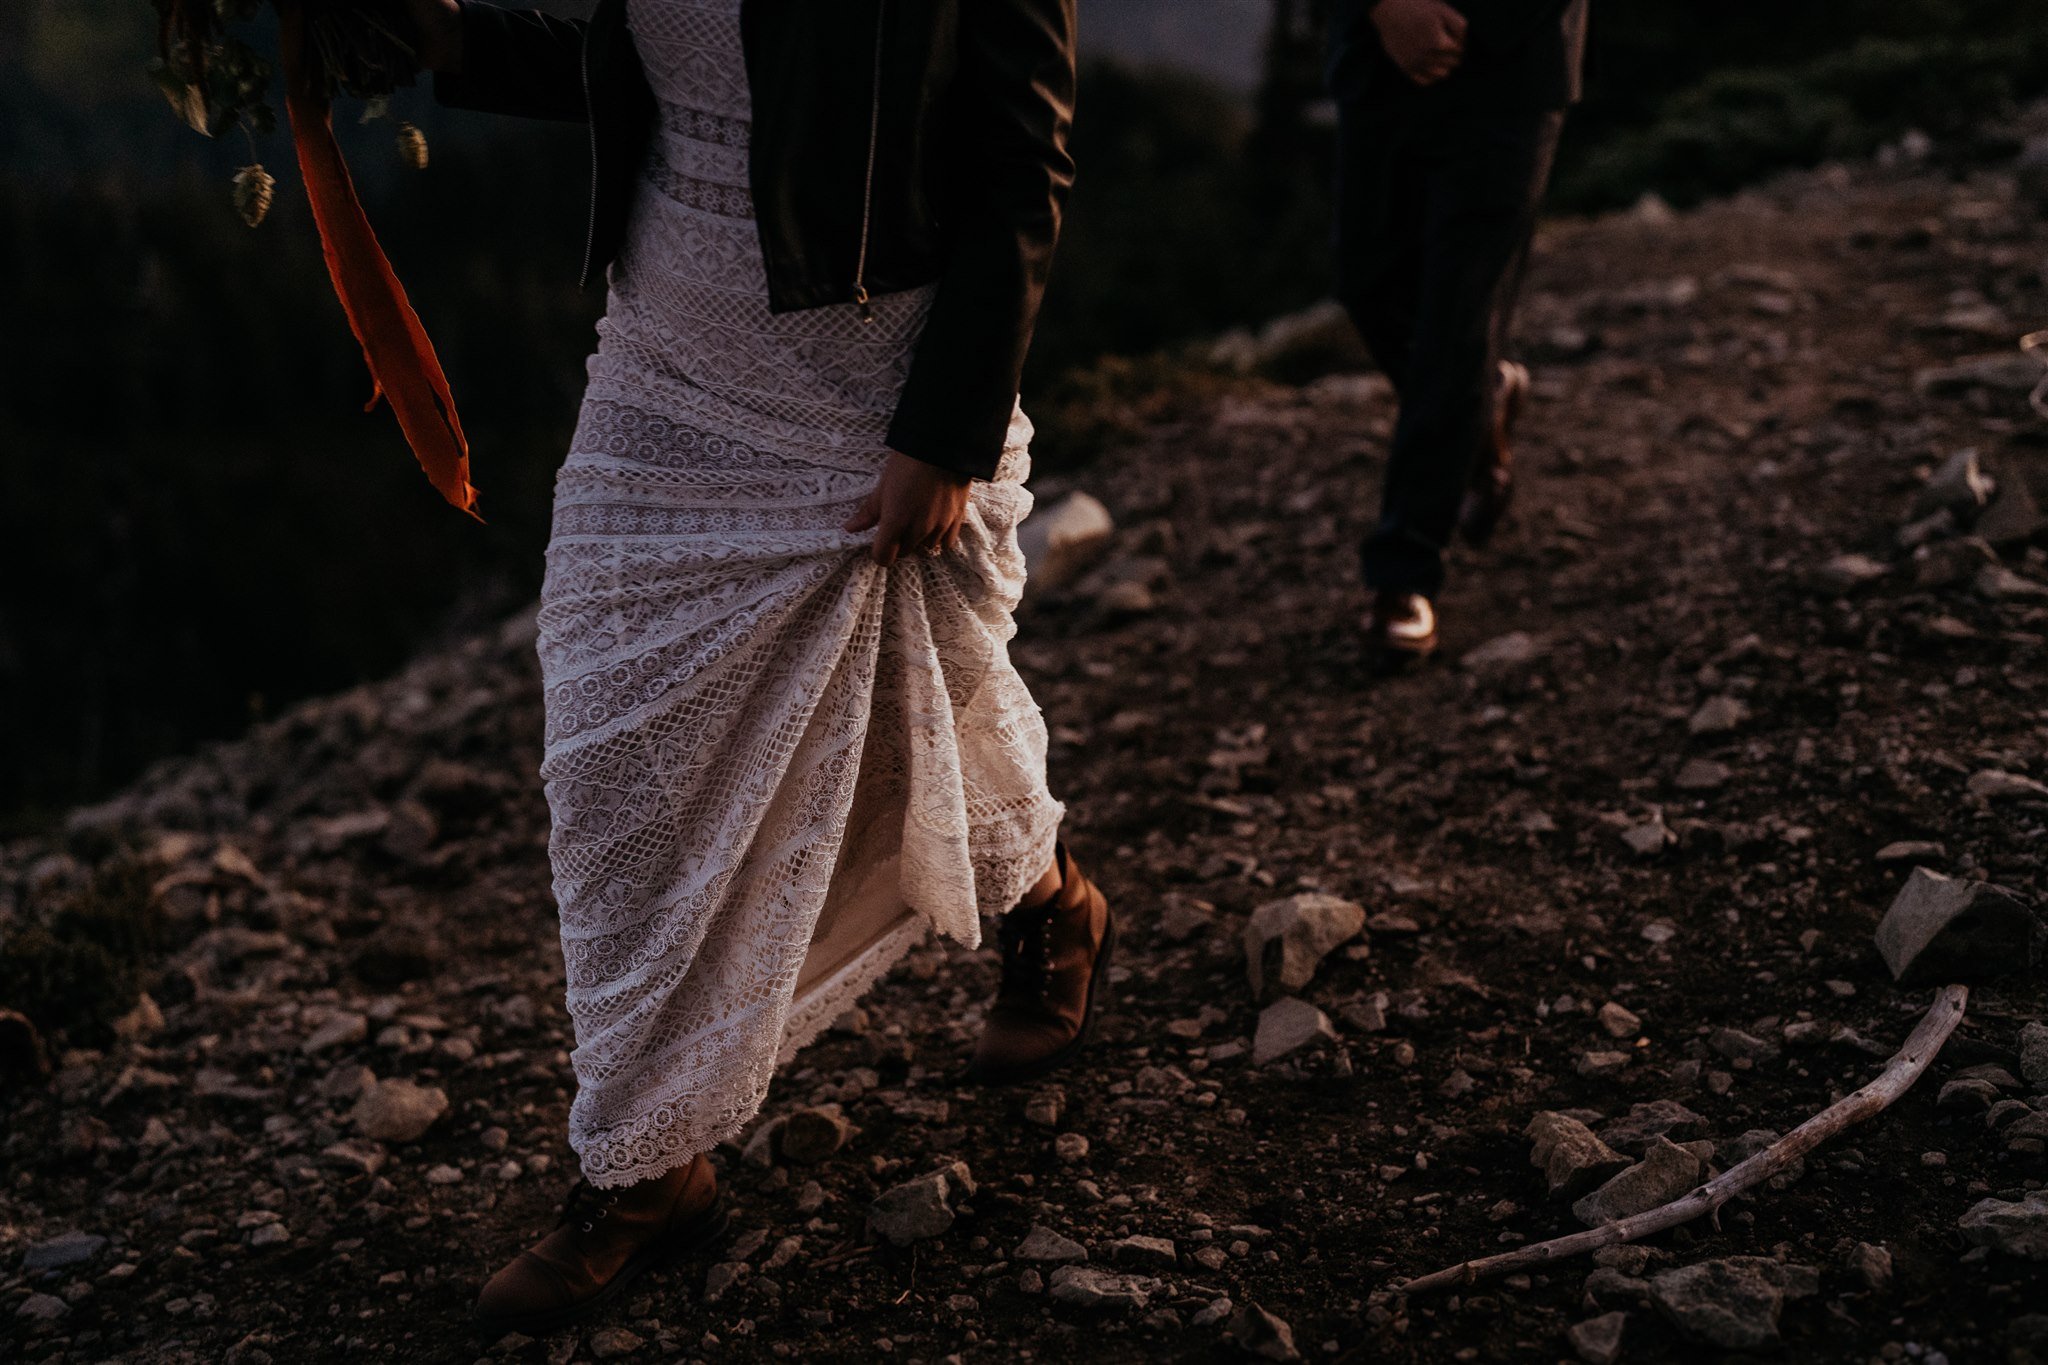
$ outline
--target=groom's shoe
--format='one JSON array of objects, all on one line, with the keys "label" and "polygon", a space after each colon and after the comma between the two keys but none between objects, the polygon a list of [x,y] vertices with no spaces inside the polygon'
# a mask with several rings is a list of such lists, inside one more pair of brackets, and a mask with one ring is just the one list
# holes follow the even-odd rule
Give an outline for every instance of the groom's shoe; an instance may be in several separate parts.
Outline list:
[{"label": "groom's shoe", "polygon": [[1460,509],[1459,530],[1472,545],[1483,546],[1489,542],[1508,511],[1514,493],[1514,436],[1532,384],[1528,369],[1519,363],[1503,361],[1500,365],[1493,426]]},{"label": "groom's shoe", "polygon": [[1014,908],[1004,916],[997,931],[1002,955],[1002,982],[969,1071],[972,1079],[985,1084],[1007,1084],[1043,1075],[1070,1059],[1087,1041],[1095,1019],[1107,1002],[1109,967],[1115,939],[1114,918],[1101,891],[1078,869],[1063,844],[1056,848],[1059,890],[1042,904]]},{"label": "groom's shoe", "polygon": [[596,1189],[581,1181],[572,1189],[556,1229],[495,1274],[482,1289],[473,1314],[479,1328],[494,1335],[513,1331],[539,1337],[583,1318],[610,1302],[643,1273],[669,1256],[706,1246],[724,1233],[728,1218],[709,1159],[701,1154],[686,1165],[649,1180],[614,1189]]},{"label": "groom's shoe", "polygon": [[1436,616],[1431,600],[1416,593],[1383,590],[1376,593],[1364,620],[1367,666],[1375,673],[1384,675],[1400,671],[1429,657],[1439,647]]}]

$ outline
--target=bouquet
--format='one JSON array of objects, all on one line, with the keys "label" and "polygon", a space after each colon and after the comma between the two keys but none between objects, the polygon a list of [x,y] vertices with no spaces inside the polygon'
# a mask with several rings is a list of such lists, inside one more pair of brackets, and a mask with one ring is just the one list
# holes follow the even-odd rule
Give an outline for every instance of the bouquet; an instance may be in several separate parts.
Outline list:
[{"label": "bouquet", "polygon": [[[152,0],[160,17],[159,55],[151,70],[181,120],[209,137],[240,127],[251,139],[276,127],[269,100],[271,63],[238,35],[270,8],[276,9],[287,118],[329,274],[368,364],[374,385],[369,407],[386,398],[425,473],[450,504],[475,516],[476,491],[468,481],[468,448],[447,382],[433,347],[367,220],[332,130],[332,104],[337,94],[367,100],[366,118],[384,114],[389,95],[413,82],[417,66],[411,23],[400,0]],[[262,222],[274,199],[276,181],[257,160],[239,170],[233,183],[236,208],[252,227]],[[425,168],[426,139],[409,124],[398,126],[399,151],[414,167]]]}]

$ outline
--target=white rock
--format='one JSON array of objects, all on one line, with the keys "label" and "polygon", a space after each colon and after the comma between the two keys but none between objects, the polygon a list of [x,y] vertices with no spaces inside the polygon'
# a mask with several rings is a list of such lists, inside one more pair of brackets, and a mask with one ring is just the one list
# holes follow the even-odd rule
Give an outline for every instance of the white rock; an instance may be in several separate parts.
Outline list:
[{"label": "white rock", "polygon": [[1995,769],[1987,769],[1975,773],[1968,779],[1967,790],[1973,796],[1988,800],[2027,799],[2048,798],[2048,785],[2023,775]]},{"label": "white rock", "polygon": [[1036,593],[1057,589],[1074,581],[1106,551],[1114,534],[1114,521],[1106,507],[1090,494],[1076,491],[1052,506],[1034,512],[1019,526],[1018,537],[1027,561],[1029,591]]},{"label": "white rock", "polygon": [[350,1114],[350,1122],[360,1136],[374,1141],[402,1143],[419,1140],[449,1109],[446,1093],[437,1087],[423,1087],[404,1079],[378,1080],[361,1095]]},{"label": "white rock", "polygon": [[1255,997],[1263,1002],[1301,990],[1312,980],[1321,962],[1334,949],[1357,935],[1364,929],[1366,914],[1361,906],[1334,896],[1318,893],[1304,893],[1262,905],[1255,910],[1244,933],[1248,977]]}]

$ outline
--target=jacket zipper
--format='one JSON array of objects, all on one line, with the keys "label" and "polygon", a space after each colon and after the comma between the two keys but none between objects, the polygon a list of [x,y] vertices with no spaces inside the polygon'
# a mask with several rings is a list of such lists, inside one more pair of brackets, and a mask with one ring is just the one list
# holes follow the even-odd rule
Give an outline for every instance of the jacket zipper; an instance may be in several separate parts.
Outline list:
[{"label": "jacket zipper", "polygon": [[587,32],[580,56],[579,67],[586,103],[586,120],[588,125],[592,167],[592,183],[581,285],[588,285],[592,271],[600,196],[601,164],[598,158],[597,110],[592,98],[590,72],[591,59]]},{"label": "jacket zipper", "polygon": [[885,48],[887,0],[877,0],[876,32],[873,57],[870,135],[864,183],[862,225],[851,299],[859,306],[863,323],[872,323],[875,317],[870,295],[865,284],[865,273],[869,249],[872,214],[872,205],[881,112],[881,87]]}]

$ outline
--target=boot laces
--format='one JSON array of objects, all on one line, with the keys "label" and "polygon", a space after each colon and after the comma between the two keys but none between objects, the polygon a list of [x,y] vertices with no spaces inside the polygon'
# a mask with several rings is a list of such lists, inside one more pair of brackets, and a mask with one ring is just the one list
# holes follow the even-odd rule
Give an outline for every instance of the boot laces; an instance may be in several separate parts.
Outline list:
[{"label": "boot laces", "polygon": [[620,1200],[616,1190],[599,1190],[580,1178],[571,1189],[565,1203],[560,1223],[580,1222],[581,1230],[586,1233],[593,1232],[595,1223],[608,1217]]},{"label": "boot laces", "polygon": [[1004,916],[997,929],[1002,953],[1002,994],[1042,997],[1048,988],[1054,968],[1049,930],[1056,911],[1057,896],[1039,906],[1015,908]]}]

